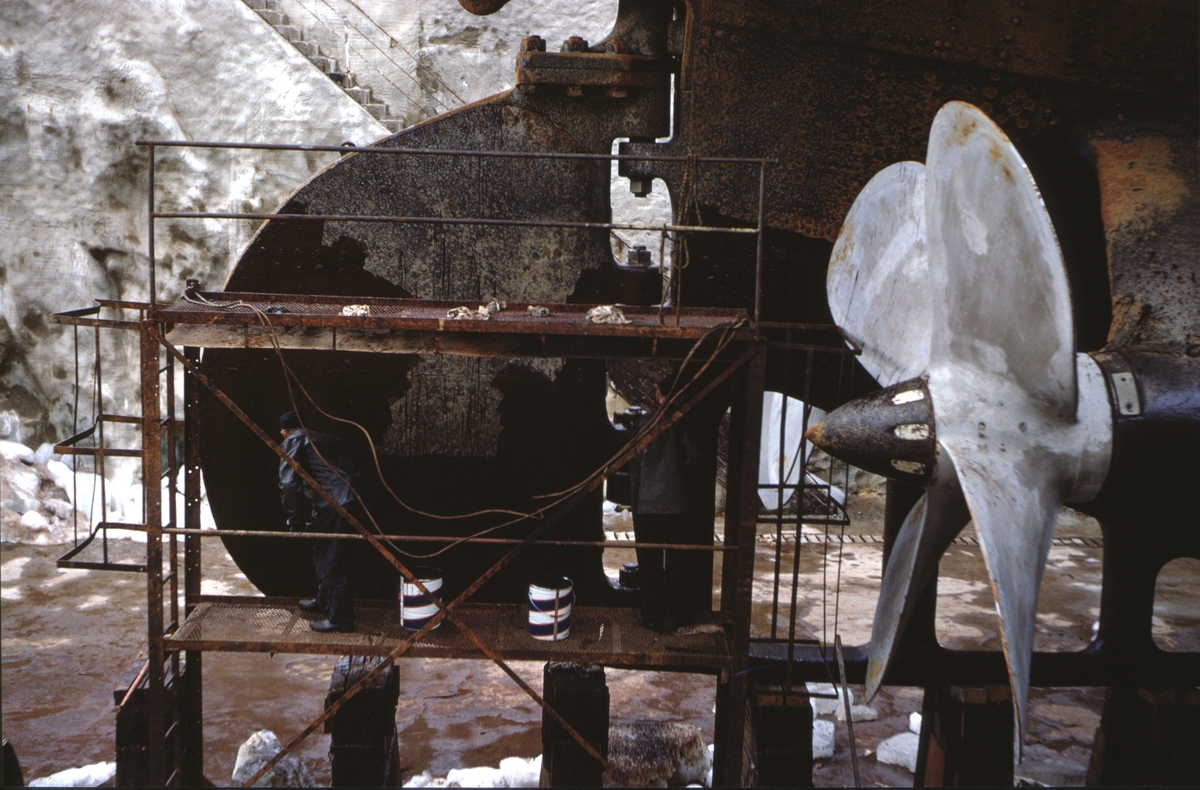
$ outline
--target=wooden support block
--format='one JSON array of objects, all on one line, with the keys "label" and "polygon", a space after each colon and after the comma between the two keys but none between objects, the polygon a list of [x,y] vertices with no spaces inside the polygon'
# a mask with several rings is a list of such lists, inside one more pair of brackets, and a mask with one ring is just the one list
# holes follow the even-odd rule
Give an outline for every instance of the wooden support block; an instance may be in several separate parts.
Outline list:
[{"label": "wooden support block", "polygon": [[[604,668],[597,664],[549,662],[544,667],[543,699],[606,758],[608,753],[609,697]],[[551,787],[602,786],[603,766],[586,752],[549,713],[543,712],[542,732],[543,748],[543,785]]]},{"label": "wooden support block", "polygon": [[[391,787],[400,785],[398,747],[395,729],[395,714],[399,693],[399,678],[396,666],[392,665],[377,676],[324,723],[325,732],[330,733],[331,787]],[[332,673],[330,687],[325,703],[326,710],[364,676],[376,668],[384,659],[367,656],[349,656],[339,659]]]},{"label": "wooden support block", "polygon": [[1014,773],[1014,723],[1011,693],[1007,686],[981,687],[954,687],[930,687],[926,689],[922,713],[922,726],[914,786],[1012,786]]},{"label": "wooden support block", "polygon": [[[140,673],[148,660],[140,657],[132,663],[113,692],[114,703],[118,705],[129,696],[124,706],[118,709],[116,716],[116,757],[117,769],[113,786],[146,786],[149,782],[149,752],[152,747],[150,743],[148,678]],[[164,695],[166,706],[163,720],[169,722],[181,721],[179,684],[170,672],[170,662],[167,662],[164,680]],[[167,743],[153,746],[163,751],[164,764],[168,775],[175,771],[174,758],[175,751],[173,738],[183,738],[182,751],[184,761],[188,760],[186,725],[186,721],[172,732]],[[132,693],[128,694],[130,687],[136,680],[137,684]],[[199,765],[194,765],[192,770],[199,771]],[[186,666],[182,670],[186,676]]]},{"label": "wooden support block", "polygon": [[1169,785],[1200,786],[1200,692],[1198,688],[1154,689],[1116,687],[1109,689],[1099,729],[1096,734],[1086,781],[1086,785]]},{"label": "wooden support block", "polygon": [[787,694],[781,686],[755,683],[750,698],[748,749],[748,762],[756,775],[754,785],[768,787],[812,787],[812,744],[813,714],[806,689],[789,690]]}]

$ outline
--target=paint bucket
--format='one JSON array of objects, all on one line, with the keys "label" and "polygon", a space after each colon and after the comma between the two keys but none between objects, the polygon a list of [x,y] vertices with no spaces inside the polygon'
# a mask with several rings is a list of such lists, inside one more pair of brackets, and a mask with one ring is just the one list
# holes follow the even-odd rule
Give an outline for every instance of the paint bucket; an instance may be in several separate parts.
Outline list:
[{"label": "paint bucket", "polygon": [[571,611],[575,599],[572,580],[563,577],[552,577],[531,583],[529,590],[529,633],[533,638],[544,641],[558,641],[569,637]]},{"label": "paint bucket", "polygon": [[[421,592],[420,588],[401,577],[399,600],[399,608],[401,623],[407,629],[416,631],[425,626],[438,613],[438,606],[430,597]],[[417,567],[410,569],[425,587],[433,598],[438,598],[443,582],[441,569],[432,567]],[[440,623],[434,628],[440,627]]]}]

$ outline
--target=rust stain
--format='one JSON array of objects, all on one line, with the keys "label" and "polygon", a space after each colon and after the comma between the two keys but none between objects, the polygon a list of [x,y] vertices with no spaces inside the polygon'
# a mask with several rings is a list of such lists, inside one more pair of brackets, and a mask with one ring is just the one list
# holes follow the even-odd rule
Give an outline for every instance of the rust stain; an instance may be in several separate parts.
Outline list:
[{"label": "rust stain", "polygon": [[972,120],[968,123],[956,125],[955,132],[955,141],[961,145],[965,145],[968,140],[979,124],[974,120]]},{"label": "rust stain", "polygon": [[1159,136],[1146,136],[1126,142],[1116,139],[1093,140],[1092,144],[1096,154],[1096,166],[1101,192],[1101,212],[1106,231],[1127,223],[1147,224],[1167,216],[1176,210],[1190,191],[1186,181],[1173,169],[1174,159],[1169,138]]}]

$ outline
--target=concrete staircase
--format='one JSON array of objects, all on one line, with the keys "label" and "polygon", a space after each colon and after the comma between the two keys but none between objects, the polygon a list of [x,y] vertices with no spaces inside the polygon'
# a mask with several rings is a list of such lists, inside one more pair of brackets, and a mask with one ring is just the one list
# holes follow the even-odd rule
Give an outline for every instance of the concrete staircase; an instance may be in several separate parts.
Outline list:
[{"label": "concrete staircase", "polygon": [[329,78],[393,133],[400,131],[404,126],[403,119],[391,116],[387,103],[374,101],[371,87],[358,85],[354,74],[348,71],[342,71],[338,60],[322,53],[319,45],[315,42],[305,40],[305,34],[303,29],[290,23],[289,17],[278,9],[278,0],[244,0],[244,2]]}]

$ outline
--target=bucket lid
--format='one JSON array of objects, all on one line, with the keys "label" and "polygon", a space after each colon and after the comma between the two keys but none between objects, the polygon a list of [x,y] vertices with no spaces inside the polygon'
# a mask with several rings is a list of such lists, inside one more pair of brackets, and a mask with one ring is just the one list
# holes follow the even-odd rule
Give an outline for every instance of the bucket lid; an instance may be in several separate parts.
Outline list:
[{"label": "bucket lid", "polygon": [[[443,572],[440,568],[429,566],[414,566],[408,570],[422,582],[436,580],[442,578]],[[407,581],[405,578],[401,580]]]},{"label": "bucket lid", "polygon": [[535,578],[530,585],[552,590],[565,590],[573,588],[573,582],[569,578],[558,576],[544,576]]}]

